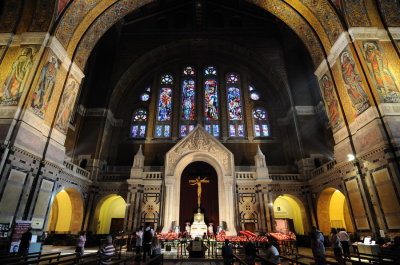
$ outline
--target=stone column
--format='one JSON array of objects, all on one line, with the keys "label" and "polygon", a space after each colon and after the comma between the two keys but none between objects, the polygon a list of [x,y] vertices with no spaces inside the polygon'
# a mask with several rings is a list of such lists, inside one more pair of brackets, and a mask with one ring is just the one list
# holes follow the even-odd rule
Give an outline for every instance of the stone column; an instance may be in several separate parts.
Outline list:
[{"label": "stone column", "polygon": [[164,213],[163,224],[163,228],[162,232],[164,233],[168,232],[171,228],[172,224],[175,220],[177,218],[175,214],[176,210],[176,205],[173,205],[175,197],[173,193],[175,182],[175,180],[173,176],[166,176],[165,179],[165,194],[164,209],[165,209]]}]

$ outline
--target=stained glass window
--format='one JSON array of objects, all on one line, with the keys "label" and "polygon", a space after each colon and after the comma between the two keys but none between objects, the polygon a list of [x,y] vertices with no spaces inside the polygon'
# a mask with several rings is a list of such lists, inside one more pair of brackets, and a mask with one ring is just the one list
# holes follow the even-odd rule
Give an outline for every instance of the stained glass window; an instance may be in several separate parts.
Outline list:
[{"label": "stained glass window", "polygon": [[158,108],[159,106],[158,113],[158,121],[167,121],[171,120],[172,108],[172,89],[169,87],[162,87],[160,91],[160,94]]},{"label": "stained glass window", "polygon": [[204,115],[206,120],[218,120],[218,101],[217,84],[216,79],[207,79],[205,82],[205,90],[204,88],[205,94],[205,99],[204,97],[205,104]]},{"label": "stained glass window", "polygon": [[181,116],[182,120],[188,121],[196,119],[195,118],[195,81],[192,79],[185,79],[184,81],[183,79],[181,103],[182,111]]},{"label": "stained glass window", "polygon": [[150,99],[150,95],[147,93],[142,93],[140,97],[141,101],[145,102],[149,100]]},{"label": "stained glass window", "polygon": [[209,66],[205,68],[204,73],[206,75],[216,75],[217,73],[216,68],[212,66]]},{"label": "stained glass window", "polygon": [[227,75],[227,83],[236,83],[240,80],[239,79],[238,75],[234,73],[231,73]]},{"label": "stained glass window", "polygon": [[161,77],[161,84],[173,84],[173,77],[171,75],[167,74],[162,76]]},{"label": "stained glass window", "polygon": [[252,91],[256,89],[251,85],[249,85],[249,91]]},{"label": "stained glass window", "polygon": [[195,71],[193,67],[189,66],[188,66],[186,67],[185,67],[183,72],[185,76],[186,75],[195,75]]},{"label": "stained glass window", "polygon": [[231,86],[233,87],[228,87],[228,103],[229,119],[232,120],[242,120],[242,106],[241,108],[242,103],[241,102],[240,89],[237,87]]},{"label": "stained glass window", "polygon": [[136,138],[141,138],[145,137],[146,131],[146,126],[147,120],[148,114],[147,116],[147,111],[143,109],[139,109],[135,111],[134,111],[132,119],[133,123],[132,125],[130,135],[131,133],[131,137]]},{"label": "stained glass window", "polygon": [[147,87],[145,91],[147,92],[151,92],[151,87]]},{"label": "stained glass window", "polygon": [[267,112],[265,111],[266,110],[261,108],[257,108],[253,110],[254,132],[254,133],[256,137],[263,137],[270,136],[269,124],[268,123]]},{"label": "stained glass window", "polygon": [[254,92],[250,93],[250,98],[255,101],[259,100],[260,98],[259,94],[257,92]]}]

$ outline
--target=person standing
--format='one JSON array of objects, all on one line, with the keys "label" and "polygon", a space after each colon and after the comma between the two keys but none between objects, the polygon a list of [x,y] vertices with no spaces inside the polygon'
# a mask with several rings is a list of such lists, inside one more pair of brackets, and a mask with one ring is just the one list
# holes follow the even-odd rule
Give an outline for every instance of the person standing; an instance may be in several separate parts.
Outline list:
[{"label": "person standing", "polygon": [[106,265],[111,263],[111,258],[115,253],[115,248],[113,244],[111,235],[109,235],[106,237],[106,241],[104,246],[103,246],[99,252],[101,258],[102,258],[100,262],[101,264]]},{"label": "person standing", "polygon": [[157,236],[154,236],[152,240],[151,247],[152,254],[150,255],[153,257],[157,255],[160,255],[161,253],[161,247],[159,239]]},{"label": "person standing", "polygon": [[245,260],[248,265],[253,265],[255,264],[256,248],[253,242],[251,241],[249,241],[245,246]]},{"label": "person standing", "polygon": [[84,255],[84,247],[86,240],[86,233],[87,232],[83,231],[79,234],[78,240],[77,238],[77,243],[75,253],[76,251],[77,255],[82,256]]},{"label": "person standing", "polygon": [[139,226],[141,227],[137,230],[136,235],[136,245],[135,243],[136,249],[136,255],[140,255],[142,250],[143,244],[143,226]]},{"label": "person standing", "polygon": [[276,247],[270,243],[268,242],[265,243],[266,251],[266,257],[267,261],[273,264],[280,264],[281,262],[279,257],[279,253]]},{"label": "person standing", "polygon": [[150,223],[147,223],[146,226],[143,236],[143,262],[147,261],[146,260],[146,255],[151,256],[151,243],[154,235],[154,231],[151,228]]},{"label": "person standing", "polygon": [[338,236],[338,232],[336,228],[332,228],[330,238],[331,246],[333,250],[336,261],[337,259],[338,264],[344,265],[345,263],[344,259],[343,258],[343,252],[340,241]]},{"label": "person standing", "polygon": [[323,237],[322,233],[315,228],[311,233],[310,231],[310,235],[311,247],[312,251],[315,262],[316,265],[322,265],[326,264],[326,257],[325,259],[326,254],[325,249],[324,242],[323,238],[322,241],[320,234]]},{"label": "person standing", "polygon": [[28,227],[27,231],[23,233],[21,239],[18,251],[19,255],[23,255],[24,256],[28,254],[29,252],[30,243],[32,238],[32,234],[31,232],[32,228],[30,227]]},{"label": "person standing", "polygon": [[350,259],[350,238],[345,229],[343,227],[340,232],[339,231],[338,235],[343,251],[343,253],[344,257]]},{"label": "person standing", "polygon": [[229,265],[233,264],[233,250],[231,246],[229,244],[229,240],[227,239],[225,239],[225,244],[222,248],[222,253],[224,264],[225,265]]}]

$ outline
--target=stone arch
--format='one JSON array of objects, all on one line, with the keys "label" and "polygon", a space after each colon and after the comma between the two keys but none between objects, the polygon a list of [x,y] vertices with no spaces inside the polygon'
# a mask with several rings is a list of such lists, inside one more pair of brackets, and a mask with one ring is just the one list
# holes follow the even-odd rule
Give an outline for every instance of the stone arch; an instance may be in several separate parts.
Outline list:
[{"label": "stone arch", "polygon": [[197,125],[195,129],[190,134],[175,145],[166,155],[165,175],[166,197],[164,203],[164,226],[163,231],[166,232],[171,228],[172,224],[179,219],[179,207],[176,207],[176,202],[179,202],[180,194],[180,179],[183,171],[190,163],[200,161],[205,162],[212,166],[217,173],[218,181],[219,220],[221,224],[225,226],[227,230],[227,234],[236,234],[235,227],[233,191],[234,183],[234,173],[233,154],[218,141],[205,131],[201,125]]},{"label": "stone arch", "polygon": [[[309,220],[308,220],[306,211],[303,203],[297,196],[289,194],[283,194],[279,196],[278,196],[274,199],[274,203],[273,207],[274,213],[274,218],[280,217],[278,216],[280,215],[276,215],[275,203],[277,203],[279,199],[287,201],[288,205],[290,205],[292,213],[295,228],[295,232],[299,234],[307,234],[310,230]],[[294,219],[296,218],[297,220]]]},{"label": "stone arch", "polygon": [[[105,233],[109,233],[111,223],[111,219],[115,217],[120,218],[124,218],[126,213],[126,200],[121,196],[117,194],[110,194],[103,197],[97,202],[92,221],[91,227],[91,231],[97,234]],[[109,209],[113,207],[117,210],[110,214]],[[120,204],[124,202],[124,205]],[[123,209],[120,207],[124,207]]]},{"label": "stone arch", "polygon": [[[354,229],[346,199],[343,193],[339,190],[335,188],[329,187],[320,192],[317,203],[317,215],[318,223],[320,231],[325,234],[329,234],[332,227],[337,228],[345,228],[349,231],[354,231]],[[337,215],[341,215],[344,217],[338,220],[332,220],[333,214]],[[332,203],[334,203],[336,207],[332,207]],[[333,209],[334,210],[339,213],[333,213]],[[342,224],[341,224],[337,221],[342,221]],[[336,198],[338,194],[340,198]],[[331,223],[333,221],[336,223]]]},{"label": "stone arch", "polygon": [[81,230],[83,219],[84,210],[82,196],[76,189],[72,188],[65,188],[57,193],[53,201],[50,212],[48,216],[48,231],[77,233]]}]

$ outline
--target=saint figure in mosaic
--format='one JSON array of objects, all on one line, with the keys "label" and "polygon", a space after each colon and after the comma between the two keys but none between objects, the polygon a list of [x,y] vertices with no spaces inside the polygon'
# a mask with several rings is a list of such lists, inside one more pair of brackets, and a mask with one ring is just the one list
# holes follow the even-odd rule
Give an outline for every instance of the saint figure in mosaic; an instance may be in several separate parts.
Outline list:
[{"label": "saint figure in mosaic", "polygon": [[376,42],[365,42],[363,46],[364,48],[364,55],[367,62],[372,77],[378,92],[381,102],[388,103],[395,103],[400,102],[400,92],[395,82],[395,79],[390,70],[388,65],[388,61],[385,55],[379,48]]},{"label": "saint figure in mosaic", "polygon": [[75,101],[78,90],[78,83],[73,78],[69,79],[66,86],[61,100],[59,109],[57,115],[56,122],[56,126],[61,132],[66,133],[67,131],[68,125]]},{"label": "saint figure in mosaic", "polygon": [[333,129],[338,129],[342,120],[340,116],[339,107],[337,99],[335,95],[333,83],[331,79],[326,75],[324,75],[321,80],[321,85],[323,93],[323,99],[324,99],[329,120]]}]

